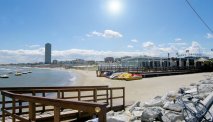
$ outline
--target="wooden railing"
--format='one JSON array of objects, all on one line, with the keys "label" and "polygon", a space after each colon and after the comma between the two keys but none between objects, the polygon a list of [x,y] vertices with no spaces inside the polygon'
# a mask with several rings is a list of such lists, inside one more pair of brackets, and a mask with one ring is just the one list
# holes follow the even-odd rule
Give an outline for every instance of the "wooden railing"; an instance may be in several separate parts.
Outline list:
[{"label": "wooden railing", "polygon": [[96,74],[98,77],[102,75],[103,72],[125,72],[134,73],[138,73],[143,74],[141,73],[157,72],[185,72],[189,71],[194,72],[200,72],[201,70],[192,66],[188,67],[129,67],[113,66],[99,66],[97,70],[96,69]]},{"label": "wooden railing", "polygon": [[[24,87],[23,89],[15,88],[9,88],[9,90],[4,90],[7,88],[2,88],[5,89],[1,91],[2,97],[2,102],[0,102],[2,105],[2,121],[5,122],[5,117],[10,116],[12,117],[12,121],[14,122],[16,119],[23,122],[36,121],[40,119],[45,119],[43,118],[36,118],[36,113],[50,111],[54,112],[54,122],[59,122],[62,117],[59,112],[67,109],[77,110],[78,112],[74,114],[74,118],[80,119],[81,112],[87,113],[89,117],[95,116],[99,118],[99,121],[104,122],[106,121],[106,112],[110,110],[120,110],[124,109],[125,105],[125,87],[118,87],[110,88],[106,86],[90,86],[88,87],[45,87],[40,87],[42,88],[34,87],[28,88]],[[122,99],[122,103],[117,105],[113,104],[116,99]],[[29,116],[27,118],[22,117],[24,114]],[[50,108],[51,105],[54,108]]]}]

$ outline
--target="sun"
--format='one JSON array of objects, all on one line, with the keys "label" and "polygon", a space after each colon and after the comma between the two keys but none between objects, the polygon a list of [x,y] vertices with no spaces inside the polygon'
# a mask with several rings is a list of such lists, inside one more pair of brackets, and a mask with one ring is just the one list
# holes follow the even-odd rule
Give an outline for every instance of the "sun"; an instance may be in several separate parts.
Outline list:
[{"label": "sun", "polygon": [[109,12],[115,14],[120,13],[122,9],[122,5],[120,1],[121,0],[110,0],[108,4],[108,8]]}]

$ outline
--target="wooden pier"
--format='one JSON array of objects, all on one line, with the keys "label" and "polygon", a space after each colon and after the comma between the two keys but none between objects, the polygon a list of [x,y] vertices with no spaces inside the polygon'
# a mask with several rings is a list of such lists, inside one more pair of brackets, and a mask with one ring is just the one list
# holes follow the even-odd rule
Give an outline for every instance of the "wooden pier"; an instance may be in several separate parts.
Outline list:
[{"label": "wooden pier", "polygon": [[66,120],[73,121],[79,121],[79,122],[87,120],[94,118],[98,118],[100,122],[106,122],[106,113],[111,110],[117,111],[125,109],[125,87],[113,87],[113,88],[106,86],[74,86],[72,87],[32,87],[4,88],[0,88],[2,96],[2,100],[0,103],[1,106],[0,121],[5,122],[30,122],[41,121],[50,122],[55,121],[53,122],[68,121]]}]

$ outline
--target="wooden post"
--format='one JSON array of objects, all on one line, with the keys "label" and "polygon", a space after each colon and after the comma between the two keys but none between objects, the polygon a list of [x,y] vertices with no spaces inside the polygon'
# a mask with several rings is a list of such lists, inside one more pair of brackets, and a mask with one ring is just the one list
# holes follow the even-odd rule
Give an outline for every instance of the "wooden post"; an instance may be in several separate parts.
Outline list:
[{"label": "wooden post", "polygon": [[58,90],[57,94],[57,98],[60,99],[61,94],[60,96],[60,90]]},{"label": "wooden post", "polygon": [[125,87],[123,87],[123,108],[125,111]]},{"label": "wooden post", "polygon": [[29,102],[29,120],[32,121],[36,121],[36,120],[35,111],[36,113],[35,103],[31,102]]},{"label": "wooden post", "polygon": [[64,91],[62,91],[62,99],[64,99]]},{"label": "wooden post", "polygon": [[104,108],[102,107],[100,112],[98,114],[99,122],[106,122],[106,116],[107,110],[105,106]]},{"label": "wooden post", "polygon": [[5,97],[6,96],[2,95],[2,122],[5,122]]},{"label": "wooden post", "polygon": [[109,103],[109,96],[108,89],[106,89],[106,98],[107,106]]},{"label": "wooden post", "polygon": [[36,94],[34,90],[32,92],[32,96],[35,96]]},{"label": "wooden post", "polygon": [[54,122],[60,122],[60,107],[54,106]]},{"label": "wooden post", "polygon": [[16,114],[16,110],[15,106],[16,108],[15,98],[12,98],[12,122],[15,122],[16,120],[14,115]]},{"label": "wooden post", "polygon": [[19,108],[20,106],[19,111],[19,115],[23,114],[22,113],[22,102],[23,101],[19,100]]},{"label": "wooden post", "polygon": [[81,93],[79,92],[81,92],[79,88],[78,90],[78,101],[82,100],[81,99]]},{"label": "wooden post", "polygon": [[112,98],[113,98],[112,88],[110,88],[110,108],[112,111],[112,107],[113,103],[112,104],[113,100]]},{"label": "wooden post", "polygon": [[[42,108],[42,113],[46,112],[45,111],[45,105],[43,105]],[[45,92],[42,92],[42,97],[45,97]]]},{"label": "wooden post", "polygon": [[94,99],[93,98],[94,102],[97,102],[97,89],[94,89],[93,92],[93,97]]}]

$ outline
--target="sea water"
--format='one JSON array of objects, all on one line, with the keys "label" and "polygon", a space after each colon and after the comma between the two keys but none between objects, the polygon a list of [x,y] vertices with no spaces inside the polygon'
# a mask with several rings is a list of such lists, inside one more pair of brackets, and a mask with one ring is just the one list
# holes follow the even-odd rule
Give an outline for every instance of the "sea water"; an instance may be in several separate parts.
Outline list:
[{"label": "sea water", "polygon": [[[10,77],[8,78],[0,78],[0,87],[37,87],[56,86],[64,86],[71,85],[73,78],[74,80],[74,75],[68,71],[56,69],[44,69],[38,68],[20,67],[13,67],[3,66],[5,67],[0,67],[0,74],[6,74]],[[23,72],[21,73],[31,71],[32,73],[23,74],[20,76],[15,76],[15,72],[18,72],[16,71]],[[9,74],[9,72],[12,72],[12,74]]]},{"label": "sea water", "polygon": [[[0,78],[0,87],[4,87],[2,88],[9,87],[39,87],[56,86],[71,86],[75,79],[75,75],[67,71],[58,69],[49,69],[39,68],[21,67],[2,66],[0,66],[0,73],[1,75],[5,74],[9,76],[9,78]],[[22,72],[27,72],[31,71],[32,73],[23,74],[20,76],[15,76],[15,74],[17,71]],[[2,96],[0,94],[0,101],[2,100]],[[2,105],[0,103],[0,109]],[[0,113],[1,115],[1,110]]]}]

